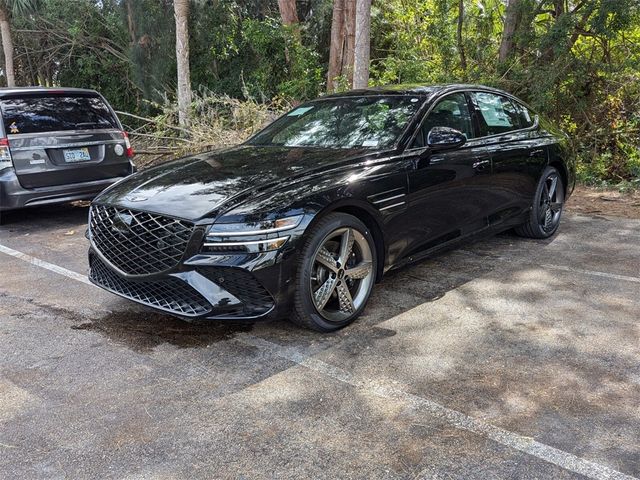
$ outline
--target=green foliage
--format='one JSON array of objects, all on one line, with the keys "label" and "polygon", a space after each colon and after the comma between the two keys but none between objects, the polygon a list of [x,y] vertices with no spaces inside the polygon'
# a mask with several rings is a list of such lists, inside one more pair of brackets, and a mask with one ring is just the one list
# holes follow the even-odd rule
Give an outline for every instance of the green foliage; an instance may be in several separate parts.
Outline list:
[{"label": "green foliage", "polygon": [[131,5],[132,22],[135,40],[131,40],[131,34],[128,30],[128,12],[124,3],[120,1],[120,22],[124,29],[120,34],[120,38],[126,41],[125,50],[129,58],[129,67],[131,71],[131,79],[140,93],[141,99],[138,103],[136,110],[140,113],[148,113],[149,102],[157,102],[162,100],[166,93],[175,91],[176,79],[175,38],[175,25],[173,5],[172,0],[129,0]]},{"label": "green foliage", "polygon": [[73,87],[93,88],[102,92],[118,109],[135,109],[137,105],[138,90],[131,80],[131,66],[127,56],[126,27],[122,20],[120,4],[115,0],[99,2],[70,2],[66,0],[40,0],[37,14],[22,15],[12,20],[15,33],[16,73],[19,85],[41,85],[48,86],[63,85]]},{"label": "green foliage", "polygon": [[640,139],[640,8],[638,0],[594,0],[590,2],[565,2],[569,8],[557,15],[554,10],[557,2],[522,0],[518,11],[519,21],[515,36],[515,48],[507,62],[501,65],[497,61],[505,10],[504,3],[499,0],[464,0],[463,46],[469,68],[462,70],[456,33],[458,14],[458,0],[389,0],[373,11],[372,84],[470,81],[503,88],[518,95],[530,103],[534,109],[570,133],[573,150],[579,162],[581,180],[591,183],[610,183],[638,184],[640,173],[638,166]]},{"label": "green foliage", "polygon": [[[640,177],[640,0],[520,0],[513,49],[505,62],[498,62],[506,2],[502,0],[465,0],[461,42],[458,37],[459,0],[389,0],[372,2],[371,84],[457,82],[480,83],[501,87],[522,97],[536,110],[569,133],[583,182],[635,185]],[[172,0],[0,0],[12,11],[16,50],[16,72],[19,84],[63,85],[97,88],[119,109],[147,116],[166,113],[167,105],[173,105],[176,90],[175,31]],[[203,92],[196,104],[211,96],[269,104],[274,99],[299,101],[315,97],[325,89],[333,0],[298,1],[299,26],[282,26],[276,0],[194,0],[191,4],[190,29],[191,79],[194,89]],[[194,107],[198,122],[208,123],[201,108]],[[349,89],[347,78],[340,80],[340,89]],[[216,108],[227,108],[215,101]],[[463,66],[461,49],[467,65]]]},{"label": "green foliage", "polygon": [[5,8],[9,11],[12,15],[17,16],[25,15],[38,8],[39,4],[39,0],[0,0],[0,7]]},{"label": "green foliage", "polygon": [[263,20],[245,19],[242,24],[242,42],[240,47],[245,53],[243,59],[248,68],[242,70],[242,77],[245,83],[245,96],[266,99],[280,96],[302,100],[312,98],[319,94],[323,86],[323,77],[317,53],[303,45],[296,27],[283,27],[278,19],[267,18]]}]

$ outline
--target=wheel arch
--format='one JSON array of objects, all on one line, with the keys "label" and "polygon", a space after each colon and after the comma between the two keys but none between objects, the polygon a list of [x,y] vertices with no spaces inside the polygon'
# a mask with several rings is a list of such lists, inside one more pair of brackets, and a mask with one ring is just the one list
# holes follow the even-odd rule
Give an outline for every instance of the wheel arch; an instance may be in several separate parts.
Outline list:
[{"label": "wheel arch", "polygon": [[568,197],[570,195],[569,188],[569,173],[566,166],[562,161],[558,160],[554,160],[549,163],[549,166],[556,168],[560,174],[564,187],[565,197]]},{"label": "wheel arch", "polygon": [[376,250],[376,256],[378,261],[376,275],[376,282],[380,281],[383,276],[386,256],[386,246],[383,231],[380,220],[375,209],[365,202],[357,202],[341,201],[329,205],[317,212],[312,222],[308,225],[307,229],[311,227],[318,221],[329,213],[345,213],[354,216],[364,223],[371,232],[373,237]]}]

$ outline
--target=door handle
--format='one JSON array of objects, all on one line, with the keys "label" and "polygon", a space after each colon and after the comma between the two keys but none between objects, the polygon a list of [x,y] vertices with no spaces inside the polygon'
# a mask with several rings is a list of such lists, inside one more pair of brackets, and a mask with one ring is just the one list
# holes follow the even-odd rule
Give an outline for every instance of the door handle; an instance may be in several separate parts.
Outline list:
[{"label": "door handle", "polygon": [[490,164],[490,160],[479,160],[473,163],[473,168],[478,171],[482,171],[486,169],[489,165]]}]

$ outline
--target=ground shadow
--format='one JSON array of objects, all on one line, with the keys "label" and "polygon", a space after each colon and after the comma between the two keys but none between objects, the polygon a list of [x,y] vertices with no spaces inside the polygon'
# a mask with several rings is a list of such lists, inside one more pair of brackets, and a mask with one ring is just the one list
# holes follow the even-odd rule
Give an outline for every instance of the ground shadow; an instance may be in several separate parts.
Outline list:
[{"label": "ground shadow", "polygon": [[323,334],[296,326],[285,318],[275,321],[251,323],[231,323],[227,321],[208,321],[188,322],[141,307],[125,300],[117,300],[112,312],[71,328],[97,332],[136,351],[145,352],[165,343],[181,348],[205,348],[213,343],[230,339],[236,334],[256,329],[260,336],[264,339],[306,350],[322,349],[347,339],[354,351],[369,347],[379,340],[395,335],[395,331],[377,326],[392,317],[425,303],[436,301],[448,292],[492,271],[496,263],[488,262],[480,255],[462,256],[453,251],[389,273],[375,288],[370,302],[361,318],[354,324],[345,329],[329,334]]},{"label": "ground shadow", "polygon": [[31,207],[18,210],[13,210],[0,213],[0,228],[11,231],[18,230],[22,233],[29,233],[33,231],[40,231],[44,229],[66,225],[76,225],[80,223],[87,223],[88,215],[88,207],[91,202],[85,201],[76,201],[71,203]]},{"label": "ground shadow", "polygon": [[159,345],[167,343],[180,348],[202,348],[230,338],[237,333],[250,331],[254,325],[247,323],[200,322],[187,322],[171,316],[149,310],[141,310],[135,307],[131,309],[109,313],[103,317],[71,326],[75,330],[84,330],[97,332],[118,343],[123,344],[137,352],[149,352]]}]

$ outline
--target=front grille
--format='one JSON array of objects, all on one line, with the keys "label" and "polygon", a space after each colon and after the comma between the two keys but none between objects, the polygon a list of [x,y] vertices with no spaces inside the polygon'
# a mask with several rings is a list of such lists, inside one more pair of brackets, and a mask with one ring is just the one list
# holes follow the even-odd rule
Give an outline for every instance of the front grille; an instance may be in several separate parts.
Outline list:
[{"label": "front grille", "polygon": [[256,278],[248,271],[242,269],[230,267],[212,267],[208,268],[197,269],[200,273],[205,276],[237,298],[242,302],[243,306],[223,313],[227,317],[249,317],[262,315],[270,311],[274,305],[274,299]]},{"label": "front grille", "polygon": [[135,301],[179,315],[188,316],[197,316],[205,314],[211,311],[211,306],[206,299],[184,282],[176,278],[168,277],[158,281],[132,281],[122,278],[111,270],[93,254],[90,259],[90,280],[108,290]]},{"label": "front grille", "polygon": [[126,274],[135,275],[147,275],[164,271],[176,266],[183,255],[194,229],[191,223],[160,215],[94,204],[91,208],[90,224],[91,236],[94,245],[109,262]]}]

